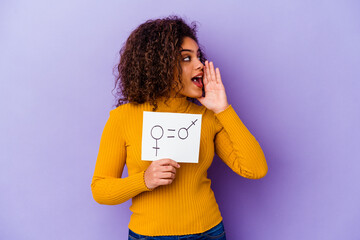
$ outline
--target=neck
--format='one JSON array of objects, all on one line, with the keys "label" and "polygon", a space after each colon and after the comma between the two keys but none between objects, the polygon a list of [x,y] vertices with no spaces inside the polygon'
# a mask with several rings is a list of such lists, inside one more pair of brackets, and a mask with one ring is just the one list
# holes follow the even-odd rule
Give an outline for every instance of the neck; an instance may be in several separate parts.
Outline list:
[{"label": "neck", "polygon": [[157,99],[157,101],[158,109],[155,111],[164,112],[185,112],[190,105],[190,101],[188,101],[186,96],[182,95],[175,95],[177,96],[173,96],[168,99],[165,97],[161,97]]}]

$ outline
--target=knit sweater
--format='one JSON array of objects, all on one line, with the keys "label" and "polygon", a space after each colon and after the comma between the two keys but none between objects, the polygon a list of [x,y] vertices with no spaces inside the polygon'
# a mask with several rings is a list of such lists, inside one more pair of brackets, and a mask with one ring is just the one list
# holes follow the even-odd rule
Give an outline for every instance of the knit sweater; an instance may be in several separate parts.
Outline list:
[{"label": "knit sweater", "polygon": [[[264,154],[258,142],[242,122],[230,104],[223,112],[217,114],[203,106],[199,106],[189,101],[184,97],[171,98],[165,103],[163,98],[159,99],[157,112],[164,112],[202,114],[202,119],[199,158],[199,163],[179,163],[181,167],[177,169],[176,176],[172,183],[152,189],[147,188],[144,179],[144,172],[152,162],[141,160],[142,127],[143,111],[152,111],[153,106],[149,103],[137,104],[130,103],[124,104],[110,111],[110,116],[106,123],[101,137],[99,150],[91,185],[92,194],[95,201],[101,204],[113,205],[120,204],[132,198],[130,209],[132,213],[128,227],[133,231],[139,234],[152,236],[181,235],[201,233],[210,229],[222,221],[222,217],[211,186],[211,180],[207,178],[207,171],[211,164],[215,153],[236,173],[246,178],[257,179],[264,177],[268,169]],[[121,178],[125,163],[128,170],[128,177]]]}]

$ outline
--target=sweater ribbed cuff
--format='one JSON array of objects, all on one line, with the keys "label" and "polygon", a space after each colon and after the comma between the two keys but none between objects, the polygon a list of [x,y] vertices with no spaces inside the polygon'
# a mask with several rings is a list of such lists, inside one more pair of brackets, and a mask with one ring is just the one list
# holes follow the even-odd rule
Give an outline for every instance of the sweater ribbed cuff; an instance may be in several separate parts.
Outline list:
[{"label": "sweater ribbed cuff", "polygon": [[229,105],[225,110],[219,113],[215,114],[216,117],[226,130],[228,132],[242,132],[239,136],[252,139],[253,137],[239,117],[231,105]]},{"label": "sweater ribbed cuff", "polygon": [[143,172],[142,170],[143,182],[144,186],[147,192],[148,191],[152,191],[154,189],[151,189],[146,186],[145,177],[145,172],[147,170],[144,170]]},{"label": "sweater ribbed cuff", "polygon": [[221,121],[221,119],[227,119],[228,117],[232,117],[235,112],[236,117],[237,115],[231,104],[226,108],[226,109],[218,113],[214,113],[214,114],[216,117],[217,118]]}]

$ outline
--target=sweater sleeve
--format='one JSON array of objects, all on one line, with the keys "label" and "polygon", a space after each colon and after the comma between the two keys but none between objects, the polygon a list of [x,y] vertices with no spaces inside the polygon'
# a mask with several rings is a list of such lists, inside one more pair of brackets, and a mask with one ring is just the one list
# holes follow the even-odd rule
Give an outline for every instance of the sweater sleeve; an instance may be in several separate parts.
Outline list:
[{"label": "sweater sleeve", "polygon": [[217,155],[236,173],[246,178],[253,179],[258,179],[263,177],[267,174],[268,168],[264,154],[259,144],[253,135],[249,131],[240,119],[231,105],[229,105],[225,110],[219,113],[215,114],[215,118],[218,131],[215,137],[215,150]]},{"label": "sweater sleeve", "polygon": [[144,191],[152,191],[146,187],[144,179],[144,171],[139,172],[125,178],[121,178],[126,159],[126,151],[123,127],[123,123],[121,119],[121,113],[116,109],[110,111],[110,117],[106,123],[101,137],[99,150],[95,167],[95,169],[91,184],[92,195],[95,201],[101,204],[114,205],[122,203]]}]

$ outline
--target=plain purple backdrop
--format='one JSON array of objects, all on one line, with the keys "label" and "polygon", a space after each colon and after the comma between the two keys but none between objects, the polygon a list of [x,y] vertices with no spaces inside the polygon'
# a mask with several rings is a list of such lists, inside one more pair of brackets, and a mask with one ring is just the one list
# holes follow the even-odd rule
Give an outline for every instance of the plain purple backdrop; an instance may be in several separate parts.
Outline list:
[{"label": "plain purple backdrop", "polygon": [[208,56],[220,69],[229,100],[242,120],[261,145],[268,163],[269,171],[265,178],[257,180],[246,179],[233,173],[217,156],[208,172],[223,216],[228,239],[262,240],[266,239],[289,240],[316,239],[333,240],[337,239],[360,240],[359,137],[360,109],[359,105],[360,75],[360,1],[288,1],[282,0],[264,1],[114,1],[17,1],[3,0],[0,4],[0,79],[1,113],[0,220],[0,239],[15,240],[79,239],[96,240],[127,239],[130,201],[116,206],[100,205],[93,200],[90,187],[102,131],[115,102],[111,92],[114,82],[112,70],[119,58],[118,52],[131,31],[146,20],[176,14],[190,21],[198,21],[199,39]]}]

